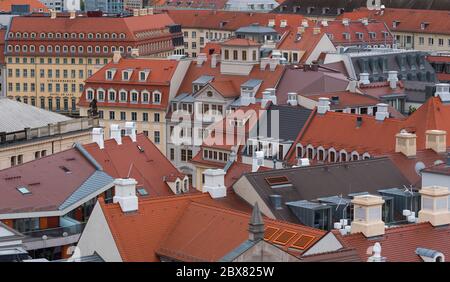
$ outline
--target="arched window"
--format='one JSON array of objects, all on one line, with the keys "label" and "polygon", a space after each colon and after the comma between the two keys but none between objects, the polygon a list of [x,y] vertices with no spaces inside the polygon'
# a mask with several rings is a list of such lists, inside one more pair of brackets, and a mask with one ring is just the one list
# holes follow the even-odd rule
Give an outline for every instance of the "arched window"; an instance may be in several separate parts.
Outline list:
[{"label": "arched window", "polygon": [[153,94],[153,103],[157,104],[161,103],[161,93],[157,91],[154,91]]},{"label": "arched window", "polygon": [[307,158],[310,159],[314,159],[314,148],[312,146],[308,146],[307,149]]},{"label": "arched window", "polygon": [[188,179],[184,179],[183,189],[185,193],[186,192],[189,190],[189,183]]},{"label": "arched window", "polygon": [[78,48],[78,52],[81,53],[85,52],[84,51],[84,47],[83,46],[79,46]]},{"label": "arched window", "polygon": [[20,45],[16,45],[15,47],[15,51],[18,52],[20,52]]},{"label": "arched window", "polygon": [[150,99],[150,93],[147,91],[142,91],[142,97],[141,99],[142,103],[149,103]]},{"label": "arched window", "polygon": [[134,90],[130,92],[131,94],[131,102],[133,103],[137,103],[138,101],[138,97],[139,93],[136,91]]},{"label": "arched window", "polygon": [[351,155],[351,159],[352,161],[356,161],[359,160],[359,156],[358,152],[354,151],[353,151]]},{"label": "arched window", "polygon": [[125,34],[123,33],[122,32],[119,36],[120,39],[125,39]]},{"label": "arched window", "polygon": [[303,146],[300,144],[298,144],[296,148],[297,150],[297,158],[302,158],[304,153],[303,150]]},{"label": "arched window", "polygon": [[176,194],[177,194],[181,193],[180,186],[180,181],[177,180],[176,183]]},{"label": "arched window", "polygon": [[39,51],[42,53],[46,52],[45,51],[45,46],[41,45],[39,47]]},{"label": "arched window", "polygon": [[111,88],[108,92],[108,98],[109,102],[115,102],[116,100],[116,91],[112,89]]},{"label": "arched window", "polygon": [[325,161],[326,159],[326,153],[325,149],[321,146],[317,149],[317,160],[320,161]]},{"label": "arched window", "polygon": [[48,45],[47,48],[47,52],[50,53],[52,52],[53,48],[51,45]]},{"label": "arched window", "polygon": [[8,52],[12,52],[13,50],[13,46],[12,45],[8,45],[7,48]]},{"label": "arched window", "polygon": [[120,96],[120,101],[122,102],[126,102],[127,100],[127,91],[123,90],[121,90],[119,94]]},{"label": "arched window", "polygon": [[330,148],[328,151],[329,158],[329,162],[335,162],[337,161],[336,154],[337,156],[336,151],[334,148]]},{"label": "arched window", "polygon": [[363,157],[364,160],[370,159],[371,158],[370,154],[366,152],[367,153],[364,153],[362,157]]},{"label": "arched window", "polygon": [[348,155],[346,151],[345,150],[341,150],[340,153],[340,160],[341,162],[345,162],[348,161]]},{"label": "arched window", "polygon": [[30,52],[35,52],[35,47],[36,46],[32,45],[30,47]]},{"label": "arched window", "polygon": [[105,99],[105,91],[102,89],[98,89],[97,92],[97,100],[100,101],[104,101]]},{"label": "arched window", "polygon": [[103,53],[108,53],[109,49],[107,46],[104,46],[103,49]]},{"label": "arched window", "polygon": [[92,101],[94,97],[94,90],[92,89],[87,89],[86,92],[86,98],[88,101]]},{"label": "arched window", "polygon": [[67,53],[68,51],[68,46],[65,46],[64,44],[63,49],[63,53]]}]

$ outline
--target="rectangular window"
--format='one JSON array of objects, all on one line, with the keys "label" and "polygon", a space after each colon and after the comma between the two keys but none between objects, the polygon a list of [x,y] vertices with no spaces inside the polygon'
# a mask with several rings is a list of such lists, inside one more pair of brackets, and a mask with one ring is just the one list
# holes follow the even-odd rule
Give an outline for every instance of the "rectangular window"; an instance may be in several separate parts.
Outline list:
[{"label": "rectangular window", "polygon": [[154,122],[155,122],[159,123],[160,121],[160,114],[159,113],[155,113],[154,116]]},{"label": "rectangular window", "polygon": [[172,162],[175,158],[175,152],[174,148],[171,148],[170,151],[170,160],[172,160]]},{"label": "rectangular window", "polygon": [[148,121],[148,113],[143,113],[142,115],[142,119],[145,123],[146,122]]},{"label": "rectangular window", "polygon": [[120,119],[124,121],[125,119],[126,121],[126,112],[120,112]]},{"label": "rectangular window", "polygon": [[159,144],[160,142],[160,133],[159,131],[155,131],[154,134],[154,140],[155,144]]},{"label": "rectangular window", "polygon": [[131,116],[132,121],[137,121],[137,112],[133,112],[132,111]]},{"label": "rectangular window", "polygon": [[109,119],[111,120],[115,120],[115,111],[109,111]]},{"label": "rectangular window", "polygon": [[237,50],[233,50],[233,60],[238,60],[238,51]]}]

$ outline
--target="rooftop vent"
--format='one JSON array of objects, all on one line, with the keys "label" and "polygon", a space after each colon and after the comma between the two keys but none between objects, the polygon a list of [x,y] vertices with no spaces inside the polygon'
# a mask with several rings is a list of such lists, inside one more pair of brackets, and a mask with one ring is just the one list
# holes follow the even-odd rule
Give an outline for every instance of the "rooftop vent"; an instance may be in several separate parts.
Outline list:
[{"label": "rooftop vent", "polygon": [[273,208],[277,210],[283,209],[282,208],[282,197],[281,195],[277,195],[273,194],[275,195],[269,195],[269,198],[271,202]]}]

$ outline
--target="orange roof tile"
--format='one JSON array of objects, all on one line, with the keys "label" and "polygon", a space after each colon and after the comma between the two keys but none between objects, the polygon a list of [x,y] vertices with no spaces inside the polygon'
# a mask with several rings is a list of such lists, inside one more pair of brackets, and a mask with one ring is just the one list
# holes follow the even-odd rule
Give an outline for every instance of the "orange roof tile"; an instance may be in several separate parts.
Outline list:
[{"label": "orange roof tile", "polygon": [[49,10],[44,4],[37,0],[1,0],[0,3],[0,12],[11,12],[11,6],[14,5],[29,5],[30,7],[30,12],[48,12]]},{"label": "orange roof tile", "polygon": [[221,45],[226,46],[259,46],[262,45],[252,40],[241,38],[232,38],[221,43]]}]

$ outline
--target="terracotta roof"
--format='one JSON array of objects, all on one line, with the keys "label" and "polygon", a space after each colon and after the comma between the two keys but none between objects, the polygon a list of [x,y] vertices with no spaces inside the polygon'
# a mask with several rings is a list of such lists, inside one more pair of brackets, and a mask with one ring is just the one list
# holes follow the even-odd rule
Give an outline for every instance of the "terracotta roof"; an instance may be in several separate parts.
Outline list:
[{"label": "terracotta roof", "polygon": [[10,32],[34,32],[38,33],[42,32],[65,33],[86,33],[90,32],[99,33],[107,32],[124,33],[126,34],[126,39],[120,39],[123,41],[140,39],[136,35],[137,32],[157,29],[163,29],[168,25],[175,24],[167,14],[158,14],[134,17],[88,17],[84,15],[78,15],[75,19],[71,19],[65,14],[60,14],[56,19],[52,19],[48,16],[29,16],[13,17],[10,26]]},{"label": "terracotta roof", "polygon": [[[344,13],[340,18],[353,18],[351,19],[366,17],[377,20],[378,21],[385,22],[392,32],[412,32],[421,33],[444,34],[450,34],[450,16],[447,10],[428,10],[406,9],[400,9],[386,8],[383,13],[376,11],[370,11],[365,8],[361,8],[356,11],[349,13]],[[423,30],[421,27],[421,23],[427,23],[427,25]],[[394,20],[398,22],[397,26],[394,29],[393,24]]]},{"label": "terracotta roof", "polygon": [[234,38],[227,40],[222,43],[221,44],[221,45],[226,46],[258,46],[262,45],[252,40],[241,38]]},{"label": "terracotta roof", "polygon": [[297,34],[296,26],[301,23],[297,23],[297,25],[291,27],[283,36],[281,40],[277,45],[277,49],[283,50],[287,50],[300,51],[299,62],[301,63],[307,60],[311,54],[317,46],[317,45],[324,36],[324,31],[314,35],[313,29],[307,29],[299,38]]},{"label": "terracotta roof", "polygon": [[427,60],[430,62],[437,62],[450,63],[450,56],[427,56]]},{"label": "terracotta roof", "polygon": [[361,233],[342,236],[339,232],[333,231],[337,238],[347,247],[356,249],[362,261],[366,261],[373,254],[368,254],[368,250],[378,241],[381,245],[381,255],[389,262],[421,262],[422,260],[415,252],[417,248],[425,248],[435,250],[443,253],[446,258],[450,256],[450,243],[448,239],[450,234],[450,226],[433,227],[430,223],[426,222],[425,223],[411,224],[398,227],[387,228],[384,235],[374,238],[367,238]]},{"label": "terracotta roof", "polygon": [[[0,171],[0,192],[2,196],[0,198],[0,213],[19,213],[24,212],[57,211],[67,198],[68,198],[97,170],[77,149],[73,148],[62,152],[47,156],[42,158]],[[17,188],[24,187],[32,193],[23,195]]]},{"label": "terracotta roof", "polygon": [[415,165],[419,162],[424,163],[426,167],[432,167],[437,160],[445,161],[445,155],[437,153],[429,148],[428,150],[418,150],[414,158],[409,158],[401,153],[393,153],[387,155],[394,163],[397,167],[408,180],[416,187],[421,187],[421,176],[417,174]]},{"label": "terracotta roof", "polygon": [[407,95],[406,90],[405,92],[405,87],[402,81],[397,82],[397,87],[394,89],[391,88],[389,83],[388,81],[385,81],[381,82],[373,82],[369,84],[363,85],[365,84],[360,84],[359,88],[363,93],[371,96],[377,98],[381,98],[382,96],[393,95]]},{"label": "terracotta roof", "polygon": [[[361,127],[356,127],[356,119],[359,115],[332,112],[328,112],[324,115],[315,114],[306,128],[297,138],[297,142],[305,146],[311,144],[316,147],[323,145],[325,149],[333,147],[338,151],[344,149],[348,152],[355,150],[361,153],[367,152],[373,155],[381,155],[395,152],[395,135],[404,129],[417,135],[417,150],[421,150],[425,149],[425,131],[435,129],[444,130],[450,133],[450,106],[441,102],[440,98],[436,97],[431,97],[428,101],[409,117],[403,120],[399,119],[391,118],[386,119],[382,122],[375,120],[375,117],[365,116],[361,116],[363,119]],[[289,154],[291,163],[296,163],[295,149],[291,149]],[[450,144],[450,136],[447,136],[447,143]]]},{"label": "terracotta roof", "polygon": [[[115,139],[104,140],[104,149],[100,149],[97,143],[88,144],[83,146],[101,166],[102,165],[105,172],[115,178],[134,178],[138,182],[137,187],[144,187],[151,197],[158,196],[164,196],[173,195],[172,191],[163,179],[164,177],[177,176],[182,179],[185,176],[177,170],[172,164],[148,138],[142,134],[138,134],[136,142],[132,142],[131,138],[127,136],[122,138],[122,144],[118,145]],[[143,152],[137,147],[143,148]]]},{"label": "terracotta roof", "polygon": [[[155,108],[166,109],[169,99],[170,83],[179,63],[175,60],[155,59],[122,59],[117,63],[111,62],[104,66],[90,77],[86,81],[84,94],[80,98],[79,105],[84,106],[89,106],[90,102],[86,98],[86,90],[90,88],[96,89],[101,88],[105,90],[105,102],[96,100],[99,107],[118,107],[141,108]],[[144,90],[151,92],[156,90],[161,93],[161,102],[157,104],[151,103],[132,103],[129,96],[126,103],[116,101],[110,102],[106,91],[112,88],[116,91],[116,99],[118,99],[119,92],[122,88],[128,91],[133,90],[139,91]],[[133,71],[129,81],[122,81],[122,71],[129,70]],[[146,81],[140,81],[139,72],[145,70],[150,71]],[[112,80],[106,80],[106,72],[112,69],[116,71]]]},{"label": "terracotta roof", "polygon": [[[216,201],[210,198],[208,194],[198,194],[193,195],[168,197],[152,199],[140,199],[139,204],[139,211],[132,214],[123,214],[118,204],[105,204],[100,200],[101,206],[123,261],[159,261],[158,254],[184,261],[217,261],[245,241],[248,237],[248,224],[250,217],[250,211],[244,212],[229,209],[225,206],[218,207]],[[324,231],[302,226],[276,221],[265,218],[266,227],[272,227],[278,229],[277,234],[287,230],[297,234],[288,242],[288,246],[302,234],[310,235],[314,238],[308,247],[324,235]]]},{"label": "terracotta roof", "polygon": [[301,259],[302,262],[361,262],[361,260],[358,253],[355,249],[349,249],[345,248],[340,250],[333,252],[320,253],[318,254],[306,256],[302,256]]},{"label": "terracotta roof", "polygon": [[153,2],[152,1],[152,5],[156,7],[162,6],[164,7],[185,8],[191,8],[199,9],[203,8],[210,9],[223,9],[228,1],[229,0],[173,0],[157,0]]},{"label": "terracotta roof", "polygon": [[1,0],[0,3],[0,12],[11,12],[12,5],[29,5],[30,7],[30,12],[48,12],[49,9],[42,3],[40,1],[36,0]]},{"label": "terracotta roof", "polygon": [[430,166],[423,170],[425,172],[450,176],[450,165],[449,165],[445,163],[446,159],[443,159],[444,163],[437,165],[434,164]]},{"label": "terracotta roof", "polygon": [[205,62],[199,67],[195,61],[192,62],[185,76],[178,92],[178,95],[185,93],[192,93],[192,83],[201,76],[207,76],[205,75],[213,76],[214,78],[212,83],[218,87],[217,91],[224,90],[225,97],[240,97],[240,86],[250,79],[259,79],[263,81],[256,95],[257,98],[261,98],[263,91],[268,88],[273,88],[277,85],[278,81],[281,77],[284,70],[284,66],[278,65],[274,71],[266,70],[260,70],[259,65],[255,65],[248,76],[221,74],[220,71],[220,62],[216,68],[212,68],[209,60]]}]

